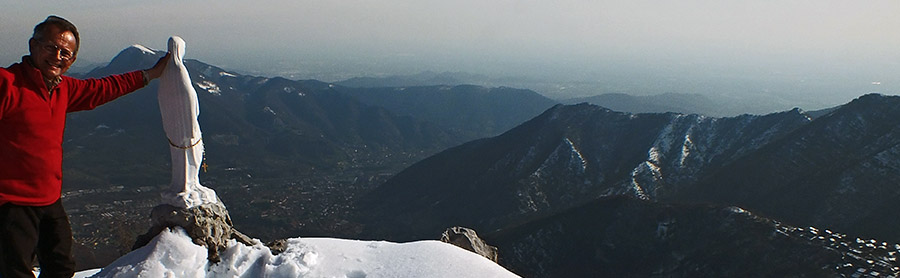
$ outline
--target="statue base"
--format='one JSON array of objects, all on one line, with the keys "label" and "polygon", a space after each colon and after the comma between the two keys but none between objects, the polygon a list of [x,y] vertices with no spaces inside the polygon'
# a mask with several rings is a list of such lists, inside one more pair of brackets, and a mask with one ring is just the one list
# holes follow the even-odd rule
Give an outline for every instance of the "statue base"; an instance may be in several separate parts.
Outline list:
[{"label": "statue base", "polygon": [[209,203],[189,208],[182,208],[166,204],[156,206],[151,212],[152,225],[148,232],[138,237],[132,250],[137,249],[147,244],[164,229],[176,226],[183,227],[195,244],[206,247],[208,251],[208,260],[214,263],[219,262],[219,251],[225,249],[229,240],[233,239],[248,246],[254,245],[257,241],[234,229],[230,216],[221,201],[214,203]]}]

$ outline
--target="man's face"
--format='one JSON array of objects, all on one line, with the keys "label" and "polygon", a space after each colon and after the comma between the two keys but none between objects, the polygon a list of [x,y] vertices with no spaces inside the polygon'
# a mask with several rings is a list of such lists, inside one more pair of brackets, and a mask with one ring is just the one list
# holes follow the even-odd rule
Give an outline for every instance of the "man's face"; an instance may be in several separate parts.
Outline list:
[{"label": "man's face", "polygon": [[73,33],[68,31],[63,31],[58,27],[52,25],[48,27],[41,40],[31,39],[29,42],[31,57],[35,67],[40,70],[43,76],[48,79],[54,79],[65,73],[76,59],[76,41]]}]

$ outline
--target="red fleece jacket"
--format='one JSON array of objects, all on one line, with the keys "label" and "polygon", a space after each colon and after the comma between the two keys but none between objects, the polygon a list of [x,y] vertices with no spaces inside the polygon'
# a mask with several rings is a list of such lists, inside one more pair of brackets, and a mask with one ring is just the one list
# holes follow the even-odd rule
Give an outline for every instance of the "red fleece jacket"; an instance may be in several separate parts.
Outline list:
[{"label": "red fleece jacket", "polygon": [[23,62],[14,64],[7,68],[0,68],[0,205],[9,202],[17,205],[30,206],[40,206],[49,205],[57,201],[61,195],[62,173],[62,143],[66,117],[66,113],[91,109],[145,86],[142,74],[138,71],[96,79],[81,80],[63,76],[61,82],[50,93],[44,82],[41,73],[27,62],[28,57],[24,57]]}]

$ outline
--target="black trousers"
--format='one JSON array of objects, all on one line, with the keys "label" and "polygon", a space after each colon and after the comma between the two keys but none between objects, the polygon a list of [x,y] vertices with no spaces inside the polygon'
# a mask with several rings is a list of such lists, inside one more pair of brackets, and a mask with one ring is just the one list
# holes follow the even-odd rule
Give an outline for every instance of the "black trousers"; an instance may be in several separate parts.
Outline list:
[{"label": "black trousers", "polygon": [[73,239],[72,232],[68,217],[60,201],[51,205],[35,207],[14,205],[9,203],[0,206],[0,277],[5,278],[34,277],[32,271],[35,254],[41,266],[41,272],[40,277],[73,277],[75,269],[75,264],[72,254]]}]

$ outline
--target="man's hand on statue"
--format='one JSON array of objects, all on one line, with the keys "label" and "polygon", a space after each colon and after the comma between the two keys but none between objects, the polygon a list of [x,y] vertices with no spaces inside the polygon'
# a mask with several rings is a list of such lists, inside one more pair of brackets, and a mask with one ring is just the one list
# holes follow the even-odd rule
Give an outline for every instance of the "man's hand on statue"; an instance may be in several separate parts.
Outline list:
[{"label": "man's hand on statue", "polygon": [[171,55],[168,51],[165,56],[161,57],[157,62],[152,68],[146,70],[148,76],[150,80],[158,78],[161,76],[164,70],[169,63],[169,59]]}]

